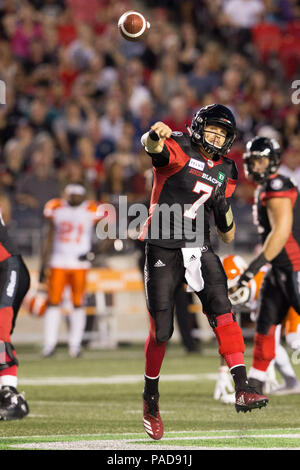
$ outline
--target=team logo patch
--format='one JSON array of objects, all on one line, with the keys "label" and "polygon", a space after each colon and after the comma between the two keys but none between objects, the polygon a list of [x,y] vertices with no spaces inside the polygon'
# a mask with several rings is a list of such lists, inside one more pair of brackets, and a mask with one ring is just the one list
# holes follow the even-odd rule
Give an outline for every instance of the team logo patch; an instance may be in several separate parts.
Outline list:
[{"label": "team logo patch", "polygon": [[212,160],[208,160],[207,163],[210,168],[212,168],[214,166],[214,162]]},{"label": "team logo patch", "polygon": [[281,179],[277,178],[275,179],[274,179],[270,181],[270,185],[272,189],[277,190],[281,189],[283,186],[283,181]]},{"label": "team logo patch", "polygon": [[182,132],[178,131],[173,131],[172,134],[174,136],[181,136],[184,134]]},{"label": "team logo patch", "polygon": [[202,171],[204,169],[205,165],[205,163],[192,158],[191,157],[189,164],[189,166],[198,170]]},{"label": "team logo patch", "polygon": [[218,181],[223,182],[225,178],[225,174],[221,172],[219,172],[217,178]]}]

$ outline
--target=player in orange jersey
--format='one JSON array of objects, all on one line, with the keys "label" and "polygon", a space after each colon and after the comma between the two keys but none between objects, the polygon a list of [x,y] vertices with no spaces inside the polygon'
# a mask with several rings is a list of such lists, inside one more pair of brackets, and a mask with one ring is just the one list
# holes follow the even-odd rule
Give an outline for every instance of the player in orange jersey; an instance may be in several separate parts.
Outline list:
[{"label": "player in orange jersey", "polygon": [[[291,307],[284,322],[276,326],[276,356],[268,368],[264,393],[280,395],[296,393],[300,393],[300,383],[290,362],[289,357],[285,349],[280,343],[281,337],[284,334],[287,345],[294,350],[300,347],[300,317]],[[255,322],[259,294],[265,275],[268,270],[268,267],[263,267],[248,284],[229,296],[234,310],[238,312],[251,312],[251,319]],[[220,366],[214,392],[214,398],[225,403],[235,403],[235,398],[233,393],[233,386],[230,373],[222,360]],[[228,289],[234,286],[237,280],[247,267],[246,261],[240,255],[228,255],[223,258],[222,262],[228,281]],[[285,381],[280,387],[276,379],[276,375],[274,365]]]},{"label": "player in orange jersey", "polygon": [[87,271],[90,267],[89,254],[91,250],[94,228],[99,218],[97,214],[99,205],[94,201],[86,200],[86,188],[80,183],[69,184],[65,187],[63,199],[53,199],[47,202],[44,209],[44,215],[47,221],[48,228],[43,250],[40,274],[40,282],[44,283],[46,269],[49,268],[49,276],[47,281],[48,293],[48,305],[44,318],[44,343],[43,356],[48,357],[54,353],[57,342],[60,319],[60,306],[66,285],[71,287],[73,310],[70,314],[69,347],[69,354],[73,357],[79,357],[81,350],[81,343],[86,321],[84,306],[84,299]]}]

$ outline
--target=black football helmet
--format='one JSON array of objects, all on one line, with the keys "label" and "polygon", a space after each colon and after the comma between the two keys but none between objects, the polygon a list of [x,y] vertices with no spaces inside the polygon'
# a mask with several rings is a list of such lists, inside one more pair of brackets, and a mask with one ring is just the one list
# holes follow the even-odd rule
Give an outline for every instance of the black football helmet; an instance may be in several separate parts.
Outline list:
[{"label": "black football helmet", "polygon": [[[226,155],[229,151],[236,137],[236,124],[235,119],[231,111],[225,106],[218,104],[213,104],[201,108],[193,117],[190,130],[192,142],[201,145],[203,149],[217,159],[221,155]],[[218,147],[210,143],[205,139],[204,130],[207,125],[212,125],[214,124],[223,127],[227,132],[225,141],[222,147]]]},{"label": "black football helmet", "polygon": [[[251,175],[256,182],[261,183],[269,178],[269,176],[276,173],[279,167],[280,163],[280,158],[281,152],[279,143],[274,139],[263,137],[256,137],[246,143],[246,151],[243,155],[244,167],[245,174],[247,178]],[[269,164],[265,171],[260,173],[253,170],[255,160],[266,156],[269,160]]]}]

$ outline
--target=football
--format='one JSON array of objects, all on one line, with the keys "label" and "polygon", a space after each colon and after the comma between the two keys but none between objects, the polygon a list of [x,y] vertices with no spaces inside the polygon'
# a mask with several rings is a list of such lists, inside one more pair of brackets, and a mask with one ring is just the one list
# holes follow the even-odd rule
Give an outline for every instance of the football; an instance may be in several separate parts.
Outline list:
[{"label": "football", "polygon": [[144,15],[139,12],[135,11],[126,11],[120,18],[118,22],[118,27],[121,34],[126,40],[131,41],[137,41],[141,39],[145,33],[150,27],[150,23],[146,19]]}]

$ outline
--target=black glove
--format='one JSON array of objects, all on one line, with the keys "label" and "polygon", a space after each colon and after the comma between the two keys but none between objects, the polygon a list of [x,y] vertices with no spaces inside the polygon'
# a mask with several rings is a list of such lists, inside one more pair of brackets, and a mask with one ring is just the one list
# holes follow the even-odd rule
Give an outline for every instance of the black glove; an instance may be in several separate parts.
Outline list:
[{"label": "black glove", "polygon": [[42,284],[45,282],[46,276],[46,269],[44,265],[42,265],[40,269],[39,278],[39,283]]},{"label": "black glove", "polygon": [[255,276],[262,266],[263,266],[268,263],[268,262],[265,257],[263,252],[258,256],[250,263],[248,267],[240,277],[237,284],[237,287],[247,286],[250,280]]},{"label": "black glove", "polygon": [[89,252],[81,255],[77,258],[81,261],[90,261],[90,262],[94,260],[95,258],[95,253],[91,251]]},{"label": "black glove", "polygon": [[225,233],[232,229],[233,225],[233,217],[232,213],[231,206],[228,200],[226,199],[225,194],[228,178],[225,176],[223,181],[221,185],[217,185],[214,189],[212,196],[213,208],[216,224],[219,230],[223,233]]}]

